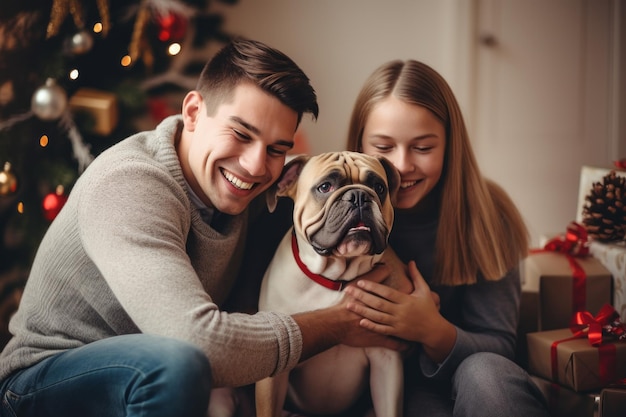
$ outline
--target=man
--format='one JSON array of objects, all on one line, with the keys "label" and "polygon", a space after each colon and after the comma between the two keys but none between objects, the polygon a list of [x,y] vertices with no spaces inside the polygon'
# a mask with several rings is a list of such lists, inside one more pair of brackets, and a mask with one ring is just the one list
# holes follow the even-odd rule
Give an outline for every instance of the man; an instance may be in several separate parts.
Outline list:
[{"label": "man", "polygon": [[[259,42],[239,39],[223,48],[204,68],[196,89],[185,96],[181,115],[165,119],[154,131],[138,133],[103,152],[78,179],[63,210],[52,223],[38,250],[21,304],[10,325],[13,337],[0,356],[0,389],[6,414],[24,416],[205,416],[210,389],[214,387],[244,385],[295,366],[300,361],[336,344],[397,346],[394,341],[361,329],[358,317],[346,309],[347,300],[329,309],[291,316],[270,312],[251,314],[225,312],[219,308],[231,292],[242,258],[246,235],[249,204],[278,178],[304,112],[317,118],[318,110],[315,93],[304,73],[287,56]],[[367,278],[380,281],[388,271],[380,267]]]}]

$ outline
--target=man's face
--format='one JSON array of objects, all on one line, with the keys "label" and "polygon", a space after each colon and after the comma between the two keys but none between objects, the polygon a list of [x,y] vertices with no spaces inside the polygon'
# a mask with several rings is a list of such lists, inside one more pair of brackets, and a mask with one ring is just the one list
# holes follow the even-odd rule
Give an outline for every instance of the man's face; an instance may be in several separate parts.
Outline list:
[{"label": "man's face", "polygon": [[194,191],[207,205],[225,213],[233,215],[241,213],[253,199],[269,187],[279,176],[283,167],[287,151],[293,147],[293,140],[297,125],[297,113],[274,97],[252,84],[244,83],[235,88],[233,100],[220,104],[214,115],[207,116],[205,104],[197,91],[189,92],[183,103],[184,130],[177,148],[185,177]]}]

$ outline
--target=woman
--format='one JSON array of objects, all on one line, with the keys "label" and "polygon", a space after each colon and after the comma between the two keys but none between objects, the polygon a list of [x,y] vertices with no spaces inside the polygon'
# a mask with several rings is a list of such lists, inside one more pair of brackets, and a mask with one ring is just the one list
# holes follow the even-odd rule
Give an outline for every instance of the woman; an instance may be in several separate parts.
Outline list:
[{"label": "woman", "polygon": [[348,149],[387,157],[401,173],[401,185],[395,205],[396,215],[390,243],[401,259],[408,264],[415,290],[409,295],[366,280],[346,290],[364,304],[349,304],[351,310],[363,316],[362,325],[372,330],[415,342],[417,347],[406,361],[405,416],[548,416],[542,395],[524,370],[513,362],[520,295],[520,263],[527,253],[528,235],[521,215],[503,189],[482,176],[474,156],[458,104],[449,86],[435,70],[420,62],[395,60],[382,65],[366,81],[355,103],[349,128]]}]

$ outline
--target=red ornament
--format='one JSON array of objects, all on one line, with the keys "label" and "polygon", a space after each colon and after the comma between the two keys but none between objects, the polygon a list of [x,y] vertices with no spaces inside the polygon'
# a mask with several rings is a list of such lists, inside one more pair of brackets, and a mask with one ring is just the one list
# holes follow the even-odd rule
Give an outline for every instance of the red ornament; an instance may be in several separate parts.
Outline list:
[{"label": "red ornament", "polygon": [[155,18],[158,25],[158,39],[164,42],[168,41],[177,42],[183,39],[187,30],[187,19],[183,16],[173,13],[167,12],[162,14],[158,14]]},{"label": "red ornament", "polygon": [[44,198],[42,203],[43,213],[46,220],[50,221],[54,220],[66,202],[68,197],[64,193],[63,186],[58,186],[56,192],[47,194]]},{"label": "red ornament", "polygon": [[149,113],[154,121],[159,122],[171,115],[177,114],[180,111],[169,105],[167,101],[161,98],[150,98],[147,103],[148,107]]}]

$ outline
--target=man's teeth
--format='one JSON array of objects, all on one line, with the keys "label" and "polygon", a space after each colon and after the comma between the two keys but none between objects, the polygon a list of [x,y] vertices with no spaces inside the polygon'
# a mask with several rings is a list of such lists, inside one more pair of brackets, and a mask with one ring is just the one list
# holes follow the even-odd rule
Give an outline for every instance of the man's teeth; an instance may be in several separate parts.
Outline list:
[{"label": "man's teeth", "polygon": [[407,188],[412,186],[416,184],[418,182],[416,181],[408,181],[406,182],[402,182],[400,186],[400,188]]},{"label": "man's teeth", "polygon": [[251,189],[254,185],[254,183],[250,183],[242,181],[231,173],[226,171],[222,171],[224,176],[229,182],[235,186],[240,189],[247,190]]}]

